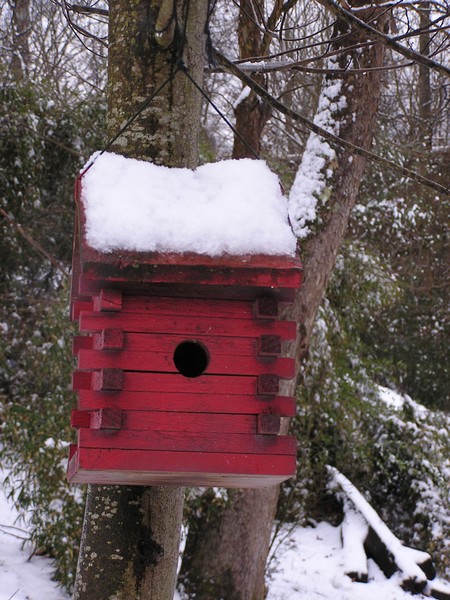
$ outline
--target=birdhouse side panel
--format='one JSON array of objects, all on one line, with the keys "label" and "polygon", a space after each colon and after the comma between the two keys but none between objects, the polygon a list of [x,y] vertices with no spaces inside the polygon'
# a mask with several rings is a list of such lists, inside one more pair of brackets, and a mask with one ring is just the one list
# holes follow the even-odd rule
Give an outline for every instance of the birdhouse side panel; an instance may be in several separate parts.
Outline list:
[{"label": "birdhouse side panel", "polygon": [[218,395],[207,393],[169,393],[138,391],[98,392],[91,389],[79,390],[78,397],[78,410],[83,411],[92,411],[113,406],[122,411],[145,410],[190,413],[188,412],[215,414],[250,414],[254,415],[267,414],[273,414],[279,416],[293,417],[296,413],[296,405],[295,398],[289,397],[276,396],[269,401],[254,394],[248,395],[222,393],[219,400]]},{"label": "birdhouse side panel", "polygon": [[78,359],[78,371],[74,373],[73,386],[79,393],[78,409],[72,415],[73,426],[79,429],[78,446],[70,461],[69,477],[73,482],[155,484],[159,481],[187,485],[204,485],[207,480],[217,485],[267,485],[281,481],[292,474],[295,467],[296,444],[294,439],[280,434],[280,419],[295,413],[295,399],[279,397],[279,380],[294,377],[294,361],[281,356],[282,341],[295,338],[296,324],[277,320],[277,303],[271,302],[194,298],[135,296],[116,290],[103,289],[88,302],[84,299],[78,311],[81,335],[74,340],[74,353]]}]

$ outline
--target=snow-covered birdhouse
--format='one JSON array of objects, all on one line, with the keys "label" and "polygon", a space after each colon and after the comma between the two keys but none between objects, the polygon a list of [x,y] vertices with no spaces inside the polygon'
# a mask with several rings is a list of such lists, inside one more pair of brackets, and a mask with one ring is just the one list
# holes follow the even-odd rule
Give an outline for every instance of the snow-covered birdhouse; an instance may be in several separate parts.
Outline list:
[{"label": "snow-covered birdhouse", "polygon": [[284,342],[295,339],[296,323],[280,320],[280,309],[292,300],[301,280],[301,267],[295,256],[295,239],[288,224],[286,204],[277,178],[262,161],[240,160],[204,165],[195,171],[162,167],[105,153],[76,181],[77,212],[73,261],[72,316],[79,324],[80,336],[73,341],[79,365],[72,379],[79,400],[71,422],[78,431],[78,442],[71,447],[68,474],[69,480],[78,483],[257,487],[275,484],[293,475],[296,467],[296,440],[280,432],[281,419],[295,414],[295,399],[280,395],[280,380],[294,378],[294,360],[282,356]]}]

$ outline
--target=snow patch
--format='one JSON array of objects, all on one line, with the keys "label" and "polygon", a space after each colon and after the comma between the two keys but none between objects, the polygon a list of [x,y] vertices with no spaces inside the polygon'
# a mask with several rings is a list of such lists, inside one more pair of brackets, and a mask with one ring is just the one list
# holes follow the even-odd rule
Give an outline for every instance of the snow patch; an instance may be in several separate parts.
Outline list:
[{"label": "snow patch", "polygon": [[[328,142],[315,133],[311,133],[308,139],[304,153],[289,196],[289,215],[295,234],[300,238],[305,238],[310,232],[310,224],[316,220],[319,201],[324,205],[327,201],[327,181],[331,179],[333,172],[331,166],[336,156],[335,152]],[[339,135],[339,122],[336,118],[337,114],[346,107],[346,98],[342,93],[342,80],[326,80],[320,96],[314,123],[331,133]]]},{"label": "snow patch", "polygon": [[47,558],[39,556],[32,556],[32,548],[28,542],[29,536],[26,525],[18,524],[18,515],[6,499],[6,491],[3,485],[6,472],[0,470],[0,579],[1,583],[0,592],[0,600],[54,600],[70,600],[69,595],[59,588],[55,582],[51,581],[53,569],[53,561]]},{"label": "snow patch", "polygon": [[278,177],[271,172],[264,161],[246,159],[225,161],[203,165],[195,170],[168,168],[110,153],[91,157],[91,165],[82,178],[82,198],[86,213],[86,235],[88,244],[101,252],[111,252],[116,250],[177,253],[192,252],[212,256],[258,254],[294,256],[296,247],[296,240],[288,222],[287,203],[282,194]]},{"label": "snow patch", "polygon": [[251,90],[248,86],[244,86],[241,92],[238,97],[233,104],[233,109],[236,109],[249,95]]},{"label": "snow patch", "polygon": [[368,583],[352,582],[350,578],[344,574],[344,558],[341,543],[341,529],[324,522],[312,527],[297,527],[289,533],[283,530],[284,538],[277,550],[269,577],[268,588],[268,600],[409,600],[413,599],[420,600],[425,597],[420,594],[413,596],[400,588],[401,580],[396,573],[388,580],[372,560],[368,559]]}]

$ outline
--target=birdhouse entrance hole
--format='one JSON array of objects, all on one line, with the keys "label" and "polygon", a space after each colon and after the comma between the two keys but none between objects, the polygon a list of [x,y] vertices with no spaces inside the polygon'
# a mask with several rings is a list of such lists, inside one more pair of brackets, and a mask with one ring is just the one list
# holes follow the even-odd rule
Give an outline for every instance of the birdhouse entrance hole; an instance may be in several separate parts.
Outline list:
[{"label": "birdhouse entrance hole", "polygon": [[189,340],[181,343],[176,347],[173,357],[174,363],[178,371],[184,376],[190,378],[195,378],[201,375],[206,369],[209,362],[209,358],[207,350],[201,343],[195,340]]}]

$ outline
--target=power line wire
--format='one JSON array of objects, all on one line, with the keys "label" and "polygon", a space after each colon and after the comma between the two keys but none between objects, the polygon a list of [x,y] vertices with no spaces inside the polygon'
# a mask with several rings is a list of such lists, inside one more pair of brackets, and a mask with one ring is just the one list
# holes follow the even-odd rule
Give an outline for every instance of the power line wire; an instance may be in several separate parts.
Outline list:
[{"label": "power line wire", "polygon": [[138,117],[151,103],[158,94],[172,81],[176,74],[181,69],[178,66],[166,79],[147,99],[142,102],[136,111],[119,130],[107,143],[103,148],[86,167],[80,175],[82,177],[90,169],[97,159],[107,151],[114,143],[129,127]]}]

